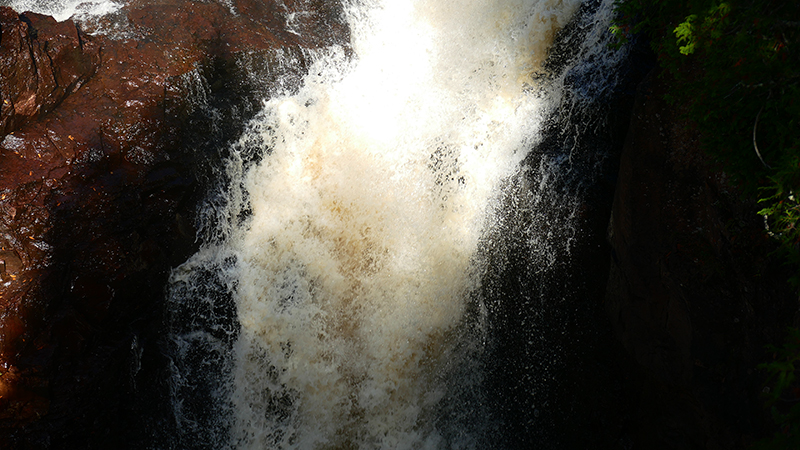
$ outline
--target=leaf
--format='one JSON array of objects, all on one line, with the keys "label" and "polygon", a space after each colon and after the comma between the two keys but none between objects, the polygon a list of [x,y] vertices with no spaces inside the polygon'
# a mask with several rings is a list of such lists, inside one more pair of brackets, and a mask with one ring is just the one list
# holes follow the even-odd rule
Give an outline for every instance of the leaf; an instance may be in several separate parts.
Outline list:
[{"label": "leaf", "polygon": [[686,42],[685,46],[679,46],[680,53],[684,55],[689,55],[695,52],[696,44],[696,38],[694,34],[694,28],[693,23],[697,18],[696,14],[687,16],[685,21],[680,24],[673,30],[677,38],[677,43]]}]

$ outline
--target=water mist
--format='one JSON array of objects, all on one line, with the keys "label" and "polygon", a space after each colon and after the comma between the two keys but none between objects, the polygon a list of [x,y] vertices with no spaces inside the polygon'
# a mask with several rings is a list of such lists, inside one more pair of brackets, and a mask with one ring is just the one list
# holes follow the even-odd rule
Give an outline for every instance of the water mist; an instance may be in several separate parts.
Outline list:
[{"label": "water mist", "polygon": [[[270,94],[238,140],[225,151],[226,159],[199,214],[201,250],[171,273],[164,349],[169,359],[171,415],[162,431],[153,431],[156,449],[359,449],[521,448],[554,446],[539,440],[535,422],[544,410],[563,349],[546,332],[560,327],[568,293],[561,278],[573,247],[583,239],[576,224],[588,188],[597,182],[608,156],[605,118],[610,108],[605,101],[625,74],[619,69],[626,53],[608,49],[612,0],[343,0],[343,18],[352,33],[348,45],[307,52],[277,50],[272,67],[257,67],[262,59],[240,58],[251,83]],[[4,4],[82,23],[90,32],[137,38],[124,21],[125,1],[79,1],[7,0]],[[211,91],[198,70],[184,76],[195,107],[214,116],[204,94]],[[292,23],[300,12],[287,15],[286,30],[297,32]],[[235,13],[235,1],[216,0]],[[522,415],[512,427],[503,421]],[[297,67],[307,72],[298,84]],[[517,432],[525,438],[500,439]]]},{"label": "water mist", "polygon": [[[491,445],[494,422],[484,397],[485,350],[490,336],[480,284],[487,271],[484,243],[494,233],[513,189],[506,188],[541,137],[547,120],[562,101],[563,73],[553,73],[543,65],[554,37],[581,6],[579,0],[427,1],[346,2],[344,14],[352,34],[348,48],[329,48],[306,56],[312,61],[302,83],[270,97],[231,150],[222,178],[228,181],[205,212],[203,249],[172,274],[171,289],[174,412],[179,434],[193,445],[214,448],[484,448]],[[546,184],[546,162],[542,158],[539,169]],[[539,199],[520,199],[532,208]]]}]

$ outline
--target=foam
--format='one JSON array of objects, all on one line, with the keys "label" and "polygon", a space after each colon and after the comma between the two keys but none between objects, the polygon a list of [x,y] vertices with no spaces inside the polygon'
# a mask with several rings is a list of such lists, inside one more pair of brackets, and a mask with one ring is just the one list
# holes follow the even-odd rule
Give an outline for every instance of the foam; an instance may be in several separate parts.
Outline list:
[{"label": "foam", "polygon": [[108,0],[90,1],[80,0],[10,0],[7,5],[20,13],[28,11],[52,16],[58,21],[63,21],[71,18],[76,15],[84,17],[91,16],[103,16],[116,12],[123,5],[119,2]]},{"label": "foam", "polygon": [[567,22],[580,3],[576,0],[506,0],[489,4],[482,0],[349,3],[347,10],[356,58],[350,61],[335,50],[321,53],[298,92],[270,99],[235,151],[261,141],[265,156],[260,164],[246,168],[234,154],[229,169],[234,185],[245,189],[231,189],[231,218],[249,206],[252,213],[244,224],[232,220],[224,234],[237,263],[232,273],[241,332],[236,347],[233,394],[234,438],[241,448],[438,448],[442,438],[432,419],[446,389],[442,381],[454,363],[452,337],[463,323],[469,297],[476,289],[474,258],[483,229],[490,223],[500,182],[514,174],[538,135],[548,106],[536,93],[534,78],[555,32]]}]

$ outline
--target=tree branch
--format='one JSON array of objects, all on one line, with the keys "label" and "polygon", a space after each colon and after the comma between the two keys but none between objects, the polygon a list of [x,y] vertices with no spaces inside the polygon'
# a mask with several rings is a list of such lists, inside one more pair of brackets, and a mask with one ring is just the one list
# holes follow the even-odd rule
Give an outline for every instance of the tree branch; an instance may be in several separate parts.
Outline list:
[{"label": "tree branch", "polygon": [[764,166],[769,169],[771,168],[764,160],[758,148],[757,143],[756,134],[757,136],[757,127],[760,116],[763,111],[764,107],[762,106],[756,117],[753,129],[753,143],[754,149],[759,159]]}]

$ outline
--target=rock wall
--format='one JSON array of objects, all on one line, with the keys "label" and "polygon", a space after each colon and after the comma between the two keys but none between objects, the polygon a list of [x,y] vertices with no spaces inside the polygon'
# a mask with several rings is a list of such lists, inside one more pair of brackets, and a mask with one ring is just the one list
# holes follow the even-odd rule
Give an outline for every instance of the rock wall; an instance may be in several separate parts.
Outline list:
[{"label": "rock wall", "polygon": [[65,98],[76,91],[95,74],[100,60],[98,47],[70,21],[58,23],[52,17],[33,14],[19,16],[9,8],[0,8],[0,21],[3,25],[0,47],[3,56],[0,60],[0,77],[3,81],[0,91],[0,136],[4,136],[53,109]]},{"label": "rock wall", "polygon": [[[662,99],[669,86],[655,69],[641,84],[623,151],[609,230],[612,259],[605,307],[617,337],[625,349],[630,378],[628,388],[635,399],[626,441],[641,449],[738,449],[769,433],[769,421],[759,396],[765,379],[755,366],[770,359],[763,346],[782,342],[786,327],[796,322],[797,298],[786,282],[791,274],[774,255],[775,245],[767,238],[756,201],[743,198],[733,181],[703,153],[691,125],[681,118],[679,105],[669,105]],[[752,164],[759,164],[754,151]]]},{"label": "rock wall", "polygon": [[[158,340],[165,284],[170,268],[184,261],[195,249],[194,212],[203,189],[197,177],[209,177],[208,161],[218,158],[226,140],[233,139],[276,79],[303,71],[304,50],[346,41],[347,31],[338,20],[338,12],[323,1],[272,2],[239,0],[226,7],[217,2],[176,1],[131,3],[112,19],[125,31],[114,36],[86,34],[78,24],[0,7],[0,305],[0,448],[144,448],[136,439],[161,426],[153,417],[166,399],[165,362]],[[291,33],[285,23],[295,11],[313,8],[316,13],[299,15]],[[267,80],[253,79],[247,66],[267,67]],[[278,55],[292,55],[288,63],[275,61]],[[115,24],[97,23],[86,26],[110,26]]]}]

